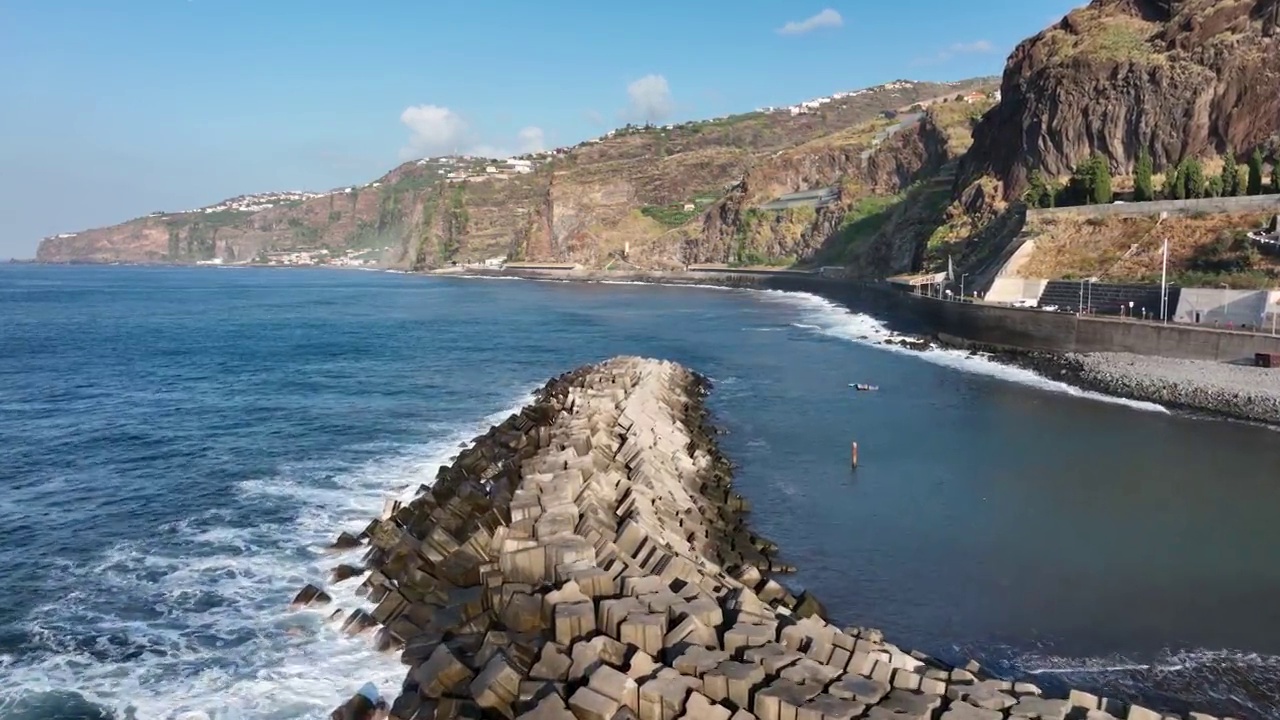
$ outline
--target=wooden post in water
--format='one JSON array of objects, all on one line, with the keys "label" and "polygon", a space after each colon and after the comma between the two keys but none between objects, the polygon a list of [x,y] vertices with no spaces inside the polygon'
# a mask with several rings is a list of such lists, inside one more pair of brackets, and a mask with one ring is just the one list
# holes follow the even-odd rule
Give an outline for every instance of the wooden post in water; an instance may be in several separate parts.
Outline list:
[{"label": "wooden post in water", "polygon": [[858,445],[856,441],[851,443],[851,468],[855,470],[858,466]]}]

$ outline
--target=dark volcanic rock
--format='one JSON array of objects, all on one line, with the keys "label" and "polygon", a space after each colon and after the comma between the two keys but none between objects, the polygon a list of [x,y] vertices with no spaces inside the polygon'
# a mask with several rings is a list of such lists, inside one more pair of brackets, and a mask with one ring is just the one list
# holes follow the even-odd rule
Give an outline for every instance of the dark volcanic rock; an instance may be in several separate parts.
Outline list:
[{"label": "dark volcanic rock", "polygon": [[1024,188],[1030,172],[1038,168],[1050,176],[1065,176],[1094,151],[1110,159],[1113,171],[1129,173],[1141,149],[1150,150],[1157,172],[1185,158],[1233,148],[1240,156],[1261,145],[1268,147],[1280,126],[1280,35],[1280,0],[1095,0],[1089,6],[1071,12],[1062,21],[1020,44],[1009,57],[1002,83],[1002,101],[976,127],[973,146],[961,170],[961,188],[985,173],[1003,181],[1005,197],[1013,197]]}]

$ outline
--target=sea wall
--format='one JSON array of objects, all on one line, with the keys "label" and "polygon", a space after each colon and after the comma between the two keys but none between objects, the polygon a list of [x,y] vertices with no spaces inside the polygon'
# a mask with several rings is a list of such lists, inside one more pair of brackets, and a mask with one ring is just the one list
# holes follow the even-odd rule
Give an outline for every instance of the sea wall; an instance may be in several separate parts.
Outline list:
[{"label": "sea wall", "polygon": [[[786,569],[774,560],[775,547],[746,528],[747,503],[731,488],[731,466],[718,450],[703,402],[705,379],[673,363],[624,356],[549,381],[530,405],[481,437],[405,506],[394,505],[358,537],[344,533],[335,546],[367,544],[366,569],[341,571],[345,582],[359,582],[369,605],[332,616],[350,634],[368,634],[382,649],[399,652],[408,676],[387,709],[373,690],[358,694],[332,714],[340,720],[462,718],[528,718],[532,720],[752,720],[842,720],[866,716],[878,720],[983,720],[1080,717],[1161,720],[1160,714],[1079,692],[1057,699],[1043,697],[1035,685],[992,679],[975,664],[954,668],[920,653],[903,652],[872,629],[833,627],[815,597],[790,592],[767,574]],[[323,605],[329,596],[311,584],[294,600],[297,605]]]},{"label": "sea wall", "polygon": [[904,295],[901,301],[904,307],[932,331],[945,334],[973,343],[995,347],[1058,352],[1119,352],[1182,359],[1227,362],[1251,362],[1256,353],[1280,353],[1280,336],[1276,336],[1185,325],[1140,322],[981,304],[954,302]]}]

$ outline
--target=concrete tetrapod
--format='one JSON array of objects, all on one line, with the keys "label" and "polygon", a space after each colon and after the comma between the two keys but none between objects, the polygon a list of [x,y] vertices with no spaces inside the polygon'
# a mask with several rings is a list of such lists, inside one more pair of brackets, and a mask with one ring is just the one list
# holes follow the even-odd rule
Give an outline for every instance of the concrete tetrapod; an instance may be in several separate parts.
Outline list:
[{"label": "concrete tetrapod", "polygon": [[[956,669],[921,654],[903,652],[873,629],[839,629],[828,622],[821,604],[807,592],[797,596],[767,575],[780,567],[774,545],[751,532],[745,523],[749,505],[732,488],[730,463],[720,454],[704,401],[709,381],[675,363],[623,356],[553,378],[537,393],[533,402],[477,439],[410,502],[391,505],[359,535],[343,534],[336,545],[364,544],[367,575],[359,591],[370,606],[352,612],[356,628],[375,627],[378,647],[399,648],[408,672],[388,715],[397,720],[472,718],[612,720],[843,720],[847,718],[1052,718],[1117,711],[1116,704],[1082,693],[1057,701],[1042,699],[1036,687],[989,678],[975,663]],[[355,700],[333,711],[336,720],[371,720],[389,711]],[[322,597],[323,589],[312,585],[298,599],[303,606]],[[1127,718],[1149,718],[1143,708],[1131,708]]]}]

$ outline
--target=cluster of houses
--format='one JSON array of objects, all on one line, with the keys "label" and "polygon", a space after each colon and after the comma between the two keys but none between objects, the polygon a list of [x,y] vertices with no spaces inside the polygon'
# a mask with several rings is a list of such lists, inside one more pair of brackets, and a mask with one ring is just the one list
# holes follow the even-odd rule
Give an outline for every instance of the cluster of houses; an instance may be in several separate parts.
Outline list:
[{"label": "cluster of houses", "polygon": [[390,250],[390,246],[382,249],[347,249],[340,254],[336,254],[327,249],[301,249],[267,252],[260,256],[257,263],[273,266],[314,266],[321,265],[347,267],[373,266],[377,264],[377,255],[383,251]]},{"label": "cluster of houses", "polygon": [[169,213],[162,211],[151,212],[147,217],[156,217],[172,214],[186,214],[201,213],[206,214],[225,211],[257,212],[271,208],[281,204],[305,201],[326,196],[341,191],[332,191],[324,193],[301,191],[279,191],[238,196],[212,206]]},{"label": "cluster of houses", "polygon": [[443,169],[438,169],[438,173],[445,175],[446,182],[453,183],[495,180],[507,180],[522,175],[532,173],[536,166],[533,159],[516,157],[486,164],[481,167],[473,167],[447,172]]},{"label": "cluster of houses", "polygon": [[[852,91],[843,91],[788,106],[768,106],[760,108],[756,111],[767,114],[786,113],[795,116],[815,113],[825,105],[875,92],[895,91],[912,87],[916,84],[911,81],[900,80],[874,87]],[[971,92],[964,96],[964,102],[971,104],[992,98],[999,103],[1001,91],[997,90],[993,93]],[[917,103],[923,107],[943,98],[938,98]],[[947,83],[954,86],[959,83]],[[951,99],[948,95],[945,99]]]}]

